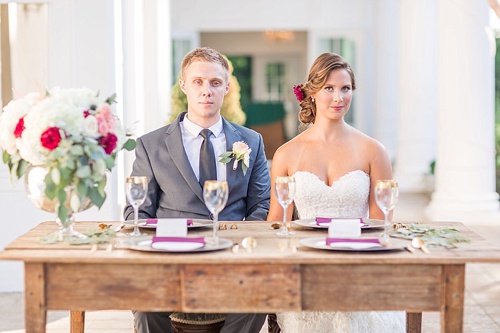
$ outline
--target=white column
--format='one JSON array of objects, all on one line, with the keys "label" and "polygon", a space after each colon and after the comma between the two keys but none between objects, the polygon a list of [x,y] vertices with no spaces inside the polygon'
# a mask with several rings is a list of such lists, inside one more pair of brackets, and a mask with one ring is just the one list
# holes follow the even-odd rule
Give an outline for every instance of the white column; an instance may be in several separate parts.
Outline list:
[{"label": "white column", "polygon": [[436,31],[437,27],[436,23],[438,3],[434,0],[420,0],[418,1],[400,1],[399,17],[400,21],[399,28],[400,33],[399,40],[399,78],[398,86],[399,92],[397,146],[397,154],[395,162],[394,178],[398,180],[401,191],[412,192],[428,192],[424,176],[429,169],[430,162],[435,159],[437,100],[437,53],[436,49],[437,41]]},{"label": "white column", "polygon": [[[400,88],[398,74],[399,68],[398,64],[399,58],[398,53],[400,49],[396,46],[399,41],[399,27],[400,23],[399,14],[401,4],[399,0],[380,0],[375,2],[374,8],[375,12],[374,32],[373,45],[366,47],[366,50],[373,50],[373,57],[374,61],[367,67],[367,71],[372,71],[369,75],[373,78],[373,92],[369,95],[373,96],[373,115],[369,114],[364,115],[366,125],[365,130],[367,134],[372,136],[384,144],[392,161],[398,159],[396,155],[397,151],[397,145],[396,136],[398,129],[397,121],[398,105],[398,101],[396,97]],[[366,62],[370,56],[365,52],[360,54],[361,58]],[[370,134],[370,126],[374,126]],[[367,92],[372,89],[366,89]]]},{"label": "white column", "polygon": [[[133,129],[133,136],[137,137],[165,125],[170,108],[171,92],[171,53],[170,0],[114,0],[120,14],[120,21],[116,29],[120,31],[117,35],[119,54],[117,61],[119,65],[118,76],[122,97],[119,109],[125,124]],[[135,156],[133,152],[124,152],[120,160],[119,173],[118,179],[123,180],[130,174]],[[119,185],[119,191],[118,202],[123,206],[125,199],[122,180]]]},{"label": "white column", "polygon": [[438,141],[436,172],[436,190],[426,211],[427,215],[434,220],[455,220],[482,223],[489,219],[500,223],[498,195],[495,190],[494,104],[494,62],[495,46],[492,32],[489,26],[489,14],[487,1],[464,0],[439,0],[438,29]]},{"label": "white column", "polygon": [[[48,87],[59,86],[63,88],[75,88],[86,87],[100,91],[101,96],[109,96],[116,92],[114,28],[114,5],[113,0],[55,0],[48,3]],[[95,207],[76,215],[76,220],[119,220],[120,207],[116,199],[118,194],[117,188],[118,182],[116,168],[108,174],[106,188],[107,198],[100,210]]]}]

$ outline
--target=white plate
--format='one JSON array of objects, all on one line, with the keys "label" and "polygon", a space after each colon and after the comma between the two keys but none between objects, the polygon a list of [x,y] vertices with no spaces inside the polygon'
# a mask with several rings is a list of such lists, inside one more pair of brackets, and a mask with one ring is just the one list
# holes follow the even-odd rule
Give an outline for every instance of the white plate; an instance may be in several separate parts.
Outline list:
[{"label": "white plate", "polygon": [[351,242],[353,243],[347,242],[338,243],[331,245],[326,245],[326,237],[316,237],[312,238],[305,238],[300,240],[300,245],[311,248],[324,250],[343,251],[360,251],[364,252],[385,251],[404,250],[406,243],[395,240],[391,240],[390,244],[386,246],[379,246],[372,244],[367,243]]},{"label": "white plate", "polygon": [[[292,221],[294,224],[305,227],[320,229],[328,229],[328,224],[324,224],[320,225],[317,224],[314,218],[310,219],[301,219]],[[370,219],[363,219],[364,223],[365,224],[361,226],[361,229],[379,228],[383,228],[384,226],[384,221],[382,220]]]},{"label": "white plate", "polygon": [[[216,245],[211,243],[211,239],[206,239],[204,246],[196,248],[192,249],[183,249],[171,247],[169,248],[156,249],[151,247],[152,238],[150,237],[146,239],[143,238],[135,239],[130,238],[123,241],[119,246],[122,247],[134,250],[150,252],[168,252],[172,253],[187,252],[193,253],[200,252],[205,252],[221,250],[226,249],[232,246],[233,242],[231,240],[223,238],[219,238],[219,243]],[[173,242],[169,242],[170,244]]]},{"label": "white plate", "polygon": [[[191,229],[203,227],[210,227],[213,225],[213,221],[211,220],[196,219],[192,219],[193,223],[190,225],[188,225],[188,229]],[[156,224],[146,224],[146,219],[139,219],[138,221],[138,225],[140,228],[149,229],[156,229]],[[133,220],[129,220],[125,221],[125,224],[134,226],[133,225]]]}]

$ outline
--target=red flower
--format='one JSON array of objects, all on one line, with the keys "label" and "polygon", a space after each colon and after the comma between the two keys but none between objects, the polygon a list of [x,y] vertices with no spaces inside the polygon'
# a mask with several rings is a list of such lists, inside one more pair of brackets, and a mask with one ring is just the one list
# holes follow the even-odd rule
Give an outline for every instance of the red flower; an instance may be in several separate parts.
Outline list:
[{"label": "red flower", "polygon": [[117,143],[117,137],[116,135],[112,133],[108,133],[107,135],[100,138],[98,142],[101,147],[105,150],[106,154],[111,154],[116,147]]},{"label": "red flower", "polygon": [[50,127],[42,133],[41,138],[41,143],[43,147],[48,149],[50,150],[54,150],[58,145],[61,140],[61,138],[60,131],[58,127]]},{"label": "red flower", "polygon": [[21,118],[20,118],[15,128],[14,133],[15,138],[20,138],[25,128],[24,123],[24,116]]},{"label": "red flower", "polygon": [[300,102],[304,100],[306,96],[305,97],[305,93],[303,89],[303,85],[301,83],[300,85],[294,86],[293,89],[295,95],[298,101]]},{"label": "red flower", "polygon": [[90,115],[90,111],[88,110],[84,110],[83,112],[84,118],[86,118]]}]

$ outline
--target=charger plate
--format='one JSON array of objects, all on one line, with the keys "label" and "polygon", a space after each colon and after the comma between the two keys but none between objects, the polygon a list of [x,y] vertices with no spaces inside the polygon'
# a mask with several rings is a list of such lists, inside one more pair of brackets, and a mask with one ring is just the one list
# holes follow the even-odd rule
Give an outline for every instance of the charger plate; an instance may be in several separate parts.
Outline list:
[{"label": "charger plate", "polygon": [[[213,221],[211,220],[197,219],[193,219],[192,218],[193,222],[191,225],[188,225],[188,229],[192,229],[204,227],[210,227],[213,225]],[[156,224],[146,224],[147,219],[139,219],[138,221],[138,225],[140,228],[147,229],[156,229]],[[133,220],[128,220],[124,223],[128,226],[132,226],[133,228]]]},{"label": "charger plate", "polygon": [[135,239],[131,238],[123,240],[119,247],[133,250],[149,252],[179,253],[190,253],[205,252],[221,250],[227,249],[233,245],[233,242],[229,239],[219,238],[219,243],[216,245],[212,243],[210,239],[207,239],[204,246],[199,248],[191,249],[184,249],[180,247],[176,248],[175,247],[160,249],[151,248],[152,238],[150,237],[146,238],[139,238]]},{"label": "charger plate", "polygon": [[367,252],[392,251],[404,250],[407,243],[402,241],[392,239],[389,245],[385,246],[374,246],[370,247],[364,243],[354,242],[351,243],[347,242],[337,243],[333,246],[329,245],[326,245],[326,237],[313,237],[311,238],[304,238],[300,240],[299,244],[302,246],[315,249],[335,251]]},{"label": "charger plate", "polygon": [[[301,219],[292,221],[292,224],[293,223],[300,226],[305,227],[317,229],[328,229],[328,224],[318,225],[313,217],[310,219]],[[364,224],[361,227],[361,229],[384,228],[384,222],[383,220],[371,219],[363,219]]]}]

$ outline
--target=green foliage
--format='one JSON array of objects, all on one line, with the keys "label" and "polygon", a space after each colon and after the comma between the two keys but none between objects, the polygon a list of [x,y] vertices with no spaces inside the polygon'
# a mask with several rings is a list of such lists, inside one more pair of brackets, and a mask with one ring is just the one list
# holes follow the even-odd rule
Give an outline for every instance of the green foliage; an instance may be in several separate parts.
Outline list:
[{"label": "green foliage", "polygon": [[397,237],[411,240],[416,237],[420,238],[430,247],[438,247],[440,246],[448,248],[452,248],[457,247],[456,243],[467,242],[471,242],[468,238],[464,236],[457,230],[453,228],[447,227],[438,229],[422,225],[411,224],[409,227],[405,226],[397,229]]}]

